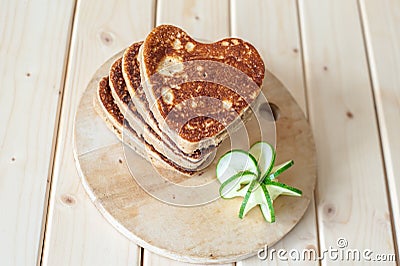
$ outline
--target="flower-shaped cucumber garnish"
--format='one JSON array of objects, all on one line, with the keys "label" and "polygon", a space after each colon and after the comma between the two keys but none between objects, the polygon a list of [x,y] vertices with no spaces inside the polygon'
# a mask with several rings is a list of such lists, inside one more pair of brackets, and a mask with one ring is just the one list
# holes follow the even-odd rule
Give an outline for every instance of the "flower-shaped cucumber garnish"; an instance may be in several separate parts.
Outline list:
[{"label": "flower-shaped cucumber garnish", "polygon": [[295,163],[291,160],[277,166],[274,165],[276,154],[274,149],[268,142],[257,142],[251,146],[248,152],[243,150],[232,150],[223,155],[218,162],[216,170],[218,180],[221,184],[219,192],[222,198],[226,199],[236,197],[244,197],[239,213],[239,218],[243,218],[253,207],[259,205],[265,220],[271,223],[275,221],[275,214],[273,206],[273,202],[279,195],[302,196],[302,191],[298,189],[279,182],[278,183],[277,177],[292,166]]}]

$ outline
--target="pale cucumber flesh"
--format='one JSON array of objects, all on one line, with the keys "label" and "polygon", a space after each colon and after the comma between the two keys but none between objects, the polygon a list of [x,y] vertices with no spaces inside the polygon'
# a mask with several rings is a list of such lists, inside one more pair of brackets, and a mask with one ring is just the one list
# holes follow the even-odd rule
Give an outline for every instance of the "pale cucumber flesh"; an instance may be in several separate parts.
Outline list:
[{"label": "pale cucumber flesh", "polygon": [[240,218],[243,218],[249,211],[255,207],[255,206],[260,205],[261,210],[264,217],[268,222],[274,222],[275,218],[275,216],[273,206],[273,202],[265,185],[257,183],[258,184],[253,187],[253,189],[252,193],[244,195],[248,197],[246,203],[241,209],[239,215]]},{"label": "pale cucumber flesh", "polygon": [[300,196],[302,195],[302,191],[296,188],[288,186],[288,185],[282,183],[274,182],[270,182],[265,185],[268,190],[272,200],[275,200],[278,196],[282,195],[295,196]]},{"label": "pale cucumber flesh", "polygon": [[241,150],[232,150],[221,157],[217,165],[216,172],[218,180],[223,183],[231,177],[240,172],[248,171],[258,175],[258,170],[257,163],[253,156],[246,152]]},{"label": "pale cucumber flesh", "polygon": [[260,173],[260,177],[262,178],[268,174],[271,170],[273,166],[275,159],[275,152],[272,146],[269,144],[265,142],[255,142],[257,143],[253,144],[249,150],[249,153],[256,159]]}]

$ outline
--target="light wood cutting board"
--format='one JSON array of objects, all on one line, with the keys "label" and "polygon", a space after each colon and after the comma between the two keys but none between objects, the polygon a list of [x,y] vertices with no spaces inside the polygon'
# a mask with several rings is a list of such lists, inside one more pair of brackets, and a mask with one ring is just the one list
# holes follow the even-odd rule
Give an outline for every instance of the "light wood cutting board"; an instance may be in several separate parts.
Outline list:
[{"label": "light wood cutting board", "polygon": [[[277,155],[276,164],[292,159],[296,164],[279,178],[281,182],[300,188],[303,192],[303,197],[279,197],[274,203],[276,222],[272,224],[265,222],[258,208],[250,211],[244,219],[238,219],[238,213],[242,198],[237,198],[228,200],[218,199],[196,207],[182,207],[164,203],[145,192],[132,176],[127,166],[123,146],[116,136],[108,129],[103,121],[96,113],[93,106],[93,98],[99,79],[107,75],[109,67],[122,53],[118,53],[107,61],[95,74],[87,89],[83,95],[75,117],[74,138],[74,153],[78,171],[85,189],[98,209],[111,224],[130,240],[155,253],[177,260],[195,263],[221,263],[237,261],[254,255],[266,245],[271,246],[287,234],[299,221],[308,207],[316,181],[316,163],[315,148],[311,130],[307,121],[300,108],[287,90],[277,78],[267,71],[262,90],[270,103],[274,103],[279,109],[279,115],[276,124],[276,143]],[[252,119],[246,126],[248,132],[252,132],[255,125]],[[148,166],[141,162],[133,167],[144,168]],[[214,172],[215,163],[219,154],[209,168]],[[258,139],[250,139],[250,144]],[[193,177],[194,183],[199,182]]]}]

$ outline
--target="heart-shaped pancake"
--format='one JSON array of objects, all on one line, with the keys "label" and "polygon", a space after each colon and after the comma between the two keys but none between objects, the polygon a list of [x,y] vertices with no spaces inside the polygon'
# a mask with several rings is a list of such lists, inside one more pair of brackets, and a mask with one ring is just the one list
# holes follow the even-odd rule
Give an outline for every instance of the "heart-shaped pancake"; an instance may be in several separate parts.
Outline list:
[{"label": "heart-shaped pancake", "polygon": [[260,93],[265,71],[263,60],[255,48],[249,43],[237,38],[227,38],[214,43],[202,43],[195,40],[180,28],[170,25],[161,25],[152,30],[140,48],[139,55],[142,85],[152,113],[163,131],[167,132],[184,152],[189,153],[212,146],[217,146],[227,135],[227,129],[232,128],[246,115]]}]

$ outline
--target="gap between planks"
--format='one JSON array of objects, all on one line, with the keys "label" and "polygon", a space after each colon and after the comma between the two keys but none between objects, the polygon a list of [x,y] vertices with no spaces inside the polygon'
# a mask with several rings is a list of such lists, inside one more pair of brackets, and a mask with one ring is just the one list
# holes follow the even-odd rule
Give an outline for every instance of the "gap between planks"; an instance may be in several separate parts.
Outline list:
[{"label": "gap between planks", "polygon": [[40,238],[39,249],[37,261],[37,265],[42,265],[44,243],[46,235],[48,213],[49,209],[48,208],[50,200],[50,196],[51,190],[52,180],[54,169],[55,156],[57,148],[59,131],[60,120],[65,88],[66,82],[67,71],[69,66],[70,52],[72,37],[75,23],[75,19],[77,4],[77,0],[74,0],[74,5],[71,16],[71,22],[68,31],[67,45],[66,46],[64,63],[62,77],[60,89],[61,89],[57,105],[57,109],[55,121],[54,131],[52,145],[51,156],[49,166],[45,196],[44,209],[43,208],[42,228]]},{"label": "gap between planks", "polygon": [[[301,22],[300,13],[300,7],[299,0],[296,0],[296,12],[298,28],[299,36],[299,43],[300,47],[299,48],[301,56],[301,65],[303,77],[303,82],[305,102],[305,109],[307,121],[310,123],[309,118],[309,98],[307,86],[307,75],[305,67],[305,60],[304,51],[303,30]],[[318,206],[317,197],[315,191],[317,190],[317,183],[316,185],[314,190],[313,197],[314,201],[312,202],[314,205],[315,218],[316,234],[316,238],[318,247],[317,248],[317,252],[318,256],[321,256],[321,251],[320,232],[318,220],[319,219],[318,212]],[[318,264],[322,266],[321,261],[318,261]],[[317,182],[318,184],[318,172],[317,174]]]},{"label": "gap between planks", "polygon": [[365,55],[367,63],[369,79],[374,109],[375,114],[375,118],[378,131],[380,151],[381,157],[381,162],[383,167],[386,192],[386,197],[388,204],[390,216],[392,232],[393,243],[394,245],[395,257],[399,259],[399,252],[397,240],[396,235],[400,232],[396,232],[395,221],[393,211],[394,211],[391,200],[392,199],[391,194],[389,187],[386,160],[387,160],[385,154],[383,150],[382,135],[382,126],[379,119],[379,113],[377,107],[377,98],[375,90],[376,89],[375,84],[372,73],[371,59],[370,54],[372,54],[372,47],[369,46],[366,35],[366,15],[361,6],[361,0],[357,0],[357,7],[361,29],[364,47]]}]

